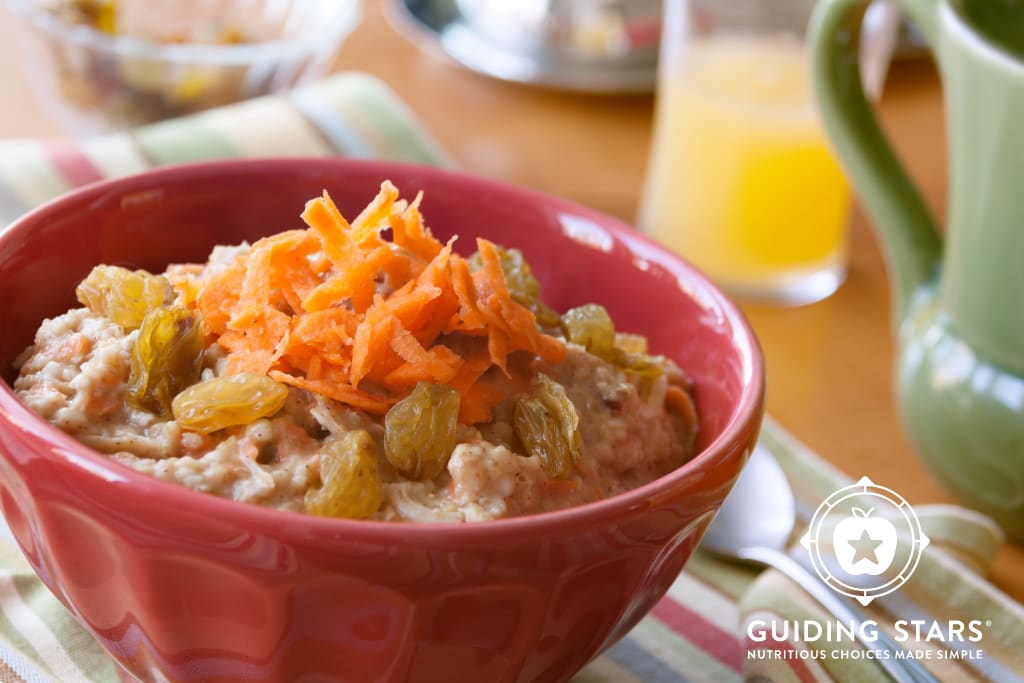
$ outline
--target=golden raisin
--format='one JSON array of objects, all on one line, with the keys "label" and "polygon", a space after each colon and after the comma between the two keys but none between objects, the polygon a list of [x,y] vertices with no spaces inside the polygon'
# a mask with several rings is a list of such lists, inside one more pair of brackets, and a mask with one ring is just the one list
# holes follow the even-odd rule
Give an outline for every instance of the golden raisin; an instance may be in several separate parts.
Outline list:
[{"label": "golden raisin", "polygon": [[383,488],[378,470],[378,459],[374,442],[367,430],[354,430],[325,445],[320,454],[320,474],[322,485],[318,488],[307,491],[305,498],[306,512],[322,516],[361,519],[369,518],[375,514],[383,502]]},{"label": "golden raisin", "polygon": [[642,354],[648,353],[648,341],[645,336],[636,334],[615,332],[615,347],[621,349],[623,352],[631,354],[635,353]]},{"label": "golden raisin", "polygon": [[390,408],[385,417],[385,459],[403,475],[412,479],[422,481],[433,479],[444,471],[456,443],[459,410],[461,398],[458,392],[452,387],[420,381],[410,395]]},{"label": "golden raisin", "polygon": [[616,334],[613,322],[611,318],[604,307],[598,304],[587,304],[568,310],[562,317],[562,324],[567,340],[584,347],[592,354],[607,359],[612,354],[615,347]]},{"label": "golden raisin", "polygon": [[77,300],[94,313],[105,317],[129,331],[137,329],[146,315],[155,309],[171,302],[173,298],[173,291],[168,280],[160,275],[153,275],[144,270],[131,271],[122,267],[101,265],[95,267],[76,289]]},{"label": "golden raisin", "polygon": [[514,409],[513,426],[528,455],[538,457],[545,472],[552,478],[564,478],[569,474],[580,456],[580,446],[579,415],[574,405],[568,397],[563,386],[544,374],[538,374],[533,394],[519,397],[516,401]]},{"label": "golden raisin", "polygon": [[188,387],[174,397],[172,404],[172,411],[177,422],[187,429],[202,433],[208,433],[231,426],[246,425],[258,419],[271,416],[283,408],[289,393],[285,386],[265,376],[251,373],[241,373],[236,375],[212,378]]},{"label": "golden raisin", "polygon": [[588,352],[614,365],[618,368],[643,378],[656,378],[665,372],[663,364],[647,353],[647,339],[641,335],[621,333],[616,332],[611,317],[603,307],[597,304],[587,304],[569,310],[562,317],[562,325],[566,338],[571,342],[585,347]]},{"label": "golden raisin", "polygon": [[171,413],[172,400],[178,393],[198,380],[202,367],[204,348],[204,338],[201,321],[198,314],[187,308],[176,306],[163,306],[150,312],[143,320],[131,350],[131,373],[128,386],[128,402],[136,407],[164,416]]}]

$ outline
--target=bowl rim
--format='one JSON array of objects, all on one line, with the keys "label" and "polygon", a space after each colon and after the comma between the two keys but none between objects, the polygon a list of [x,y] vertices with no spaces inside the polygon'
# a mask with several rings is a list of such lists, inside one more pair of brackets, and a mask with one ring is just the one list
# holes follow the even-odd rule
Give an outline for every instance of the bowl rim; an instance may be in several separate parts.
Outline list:
[{"label": "bowl rim", "polygon": [[523,203],[543,204],[549,209],[594,220],[634,254],[671,270],[688,284],[687,294],[704,310],[716,311],[727,325],[746,385],[736,408],[719,435],[682,466],[642,486],[599,500],[559,510],[492,520],[468,522],[411,522],[328,518],[239,502],[197,491],[134,470],[81,443],[35,413],[16,396],[11,385],[0,379],[0,424],[51,443],[45,457],[63,461],[90,476],[117,485],[129,486],[139,495],[159,496],[170,509],[190,509],[215,519],[233,518],[248,527],[281,533],[286,526],[298,527],[317,537],[336,534],[350,540],[388,540],[408,545],[432,545],[442,537],[447,545],[474,546],[495,533],[513,537],[534,536],[570,527],[576,529],[623,519],[635,512],[651,508],[684,480],[713,468],[731,455],[745,458],[749,453],[733,453],[743,441],[755,439],[764,414],[766,385],[763,353],[751,326],[735,303],[694,266],[616,218],[568,200],[520,186],[447,169],[401,162],[328,157],[324,158],[283,157],[218,160],[164,166],[136,174],[92,183],[50,200],[20,217],[0,234],[0,245],[20,241],[36,224],[66,213],[66,206],[86,206],[105,197],[153,188],[155,184],[195,183],[195,177],[243,179],[247,176],[268,176],[314,170],[329,174],[331,167],[348,167],[358,174],[392,177],[391,169],[399,174],[422,173],[444,183],[457,184],[468,192],[476,190],[500,194]]},{"label": "bowl rim", "polygon": [[315,53],[318,47],[333,40],[339,45],[342,39],[356,27],[362,15],[362,0],[340,0],[344,11],[331,22],[317,22],[318,29],[310,36],[297,36],[293,38],[234,44],[196,43],[168,44],[134,36],[110,35],[85,25],[70,24],[45,9],[33,0],[0,0],[10,11],[41,31],[76,44],[124,58],[146,60],[159,60],[172,63],[223,66],[242,66],[271,59],[282,60]]}]

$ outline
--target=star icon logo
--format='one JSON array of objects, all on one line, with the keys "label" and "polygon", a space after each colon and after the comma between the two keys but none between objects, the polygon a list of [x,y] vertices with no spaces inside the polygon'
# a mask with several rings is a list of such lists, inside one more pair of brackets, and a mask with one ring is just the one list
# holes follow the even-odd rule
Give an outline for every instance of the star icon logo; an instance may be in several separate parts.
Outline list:
[{"label": "star icon logo", "polygon": [[911,577],[930,541],[923,531],[917,515],[904,498],[891,489],[876,484],[866,476],[856,482],[840,488],[827,497],[816,510],[806,532],[800,539],[818,576],[834,590],[855,599],[864,605],[899,588]]},{"label": "star icon logo", "polygon": [[842,569],[851,576],[858,576],[864,574],[871,576],[880,576],[887,570],[893,561],[898,542],[897,531],[893,523],[878,514],[875,507],[853,507],[851,514],[836,525],[834,533],[834,542],[836,557]]},{"label": "star icon logo", "polygon": [[862,560],[866,560],[874,564],[878,564],[878,559],[876,555],[876,551],[883,542],[881,539],[877,540],[871,538],[867,529],[863,529],[859,538],[849,540],[848,542],[855,552],[851,563],[856,564]]}]

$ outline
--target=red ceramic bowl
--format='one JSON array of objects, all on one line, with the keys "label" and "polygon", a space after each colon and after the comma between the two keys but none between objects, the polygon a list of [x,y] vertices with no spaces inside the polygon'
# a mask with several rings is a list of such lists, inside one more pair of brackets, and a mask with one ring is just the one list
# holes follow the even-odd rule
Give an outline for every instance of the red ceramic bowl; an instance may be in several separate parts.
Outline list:
[{"label": "red ceramic bowl", "polygon": [[323,519],[230,502],[146,477],[110,461],[37,418],[0,382],[0,506],[19,544],[39,576],[125,670],[142,681],[468,681],[563,681],[622,636],[662,597],[689,557],[736,478],[755,440],[763,410],[763,367],[754,335],[734,306],[691,266],[608,217],[541,194],[434,169],[339,160],[231,161],[178,167],[88,186],[32,212],[0,236],[0,296],[5,320],[0,330],[0,366],[9,383],[15,357],[29,344],[40,321],[74,306],[74,287],[96,263],[125,264],[160,271],[168,262],[203,261],[214,244],[232,244],[300,225],[298,215],[307,199],[327,188],[345,214],[355,216],[388,177],[408,196],[423,188],[425,218],[441,239],[457,233],[465,250],[477,234],[523,250],[541,281],[549,303],[560,310],[591,300],[606,305],[620,329],[648,335],[653,349],[674,358],[694,379],[701,424],[697,457],[677,471],[629,493],[574,509],[486,523],[420,525]]}]

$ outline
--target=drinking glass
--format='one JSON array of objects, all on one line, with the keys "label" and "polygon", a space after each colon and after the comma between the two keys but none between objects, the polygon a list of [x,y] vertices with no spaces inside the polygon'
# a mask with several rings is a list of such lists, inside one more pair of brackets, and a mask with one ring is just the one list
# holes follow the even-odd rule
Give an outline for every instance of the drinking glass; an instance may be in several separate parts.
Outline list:
[{"label": "drinking glass", "polygon": [[815,301],[830,295],[846,277],[846,233],[850,193],[846,180],[829,149],[813,101],[804,35],[814,0],[665,0],[654,131],[650,158],[638,218],[639,228],[689,259],[732,296],[794,304]]}]

